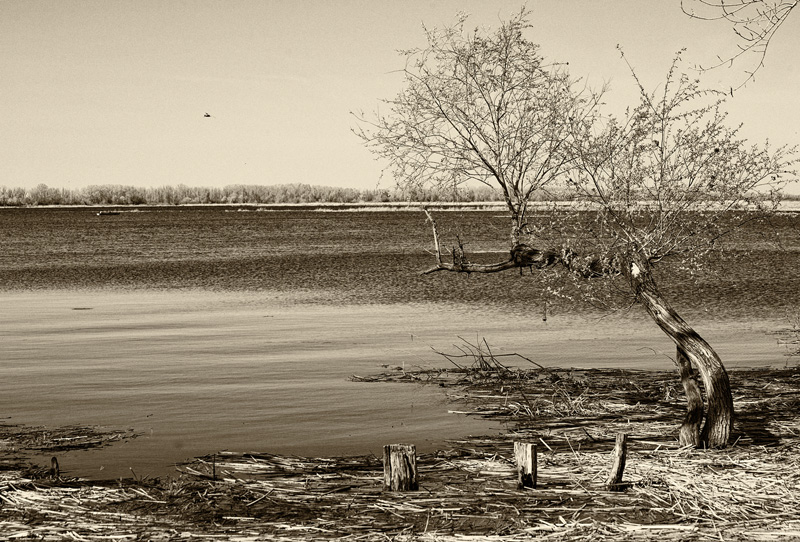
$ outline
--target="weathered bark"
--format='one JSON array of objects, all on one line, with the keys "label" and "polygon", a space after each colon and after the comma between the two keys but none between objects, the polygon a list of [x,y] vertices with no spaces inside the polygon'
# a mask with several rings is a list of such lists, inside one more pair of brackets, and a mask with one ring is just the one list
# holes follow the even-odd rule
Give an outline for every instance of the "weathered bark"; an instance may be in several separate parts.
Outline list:
[{"label": "weathered bark", "polygon": [[562,259],[560,254],[553,250],[541,250],[531,247],[526,244],[517,244],[510,251],[511,258],[515,265],[520,268],[527,267],[531,268],[535,267],[541,269],[552,266]]},{"label": "weathered bark", "polygon": [[676,363],[678,367],[681,380],[687,400],[687,411],[679,431],[679,441],[681,446],[687,446],[700,447],[700,428],[703,417],[703,409],[704,405],[698,381],[692,367],[691,363],[679,344],[676,348]]},{"label": "weathered bark", "polygon": [[491,273],[498,272],[518,267],[512,260],[489,264],[477,264],[469,262],[461,262],[451,263],[439,262],[434,266],[422,272],[421,274],[430,274],[439,271],[447,271],[471,273]]},{"label": "weathered bark", "polygon": [[415,491],[419,489],[417,477],[416,456],[416,446],[407,444],[384,445],[383,461],[384,467],[384,489],[391,491]]},{"label": "weathered bark", "polygon": [[626,464],[627,444],[627,435],[619,432],[616,436],[616,444],[612,454],[612,466],[606,484],[606,488],[611,491],[620,491],[625,488],[622,482],[624,470]]},{"label": "weathered bark", "polygon": [[521,238],[523,225],[522,216],[518,213],[514,211],[514,205],[510,203],[508,205],[511,210],[511,224],[512,222],[510,239],[512,247],[516,246],[521,243]]},{"label": "weathered bark", "polygon": [[[434,256],[437,264],[421,273],[425,275],[439,271],[453,271],[457,273],[497,273],[508,269],[537,266],[541,268],[546,261],[548,266],[555,262],[555,253],[541,251],[522,244],[515,244],[509,254],[509,259],[500,262],[485,264],[473,263],[467,260],[462,247],[453,250],[453,264],[442,261],[442,250],[439,244],[439,233],[436,227],[436,221],[426,208],[425,213],[433,229]],[[516,224],[512,229],[512,240],[516,238],[519,229]]]},{"label": "weathered bark", "polygon": [[518,479],[518,488],[537,488],[537,472],[538,468],[537,449],[537,445],[531,443],[516,441],[514,447],[515,462],[517,467]]},{"label": "weathered bark", "polygon": [[727,446],[733,423],[733,403],[728,375],[718,355],[704,339],[684,321],[662,296],[657,287],[648,262],[642,258],[631,262],[628,275],[638,299],[656,323],[675,343],[689,361],[699,370],[705,389],[708,406],[705,424],[700,435],[700,445],[711,448],[719,448]]},{"label": "weathered bark", "polygon": [[[436,265],[426,270],[423,274],[440,271],[489,273],[498,272],[513,268],[535,267],[542,269],[560,263],[573,273],[588,279],[626,274],[638,299],[655,322],[677,345],[677,362],[681,380],[687,399],[687,413],[680,428],[679,439],[682,445],[717,448],[727,446],[733,424],[733,404],[729,378],[719,357],[710,345],[691,328],[664,299],[657,287],[651,271],[651,264],[645,256],[637,256],[625,265],[626,258],[616,255],[581,258],[567,248],[560,251],[536,249],[524,244],[514,244],[508,260],[490,264],[475,264],[468,261],[460,248],[453,251],[453,263],[445,263],[442,259],[436,223],[427,209],[426,214],[433,229]],[[702,432],[699,428],[703,419],[704,407],[702,395],[692,365],[698,369],[704,385],[708,407]]]}]

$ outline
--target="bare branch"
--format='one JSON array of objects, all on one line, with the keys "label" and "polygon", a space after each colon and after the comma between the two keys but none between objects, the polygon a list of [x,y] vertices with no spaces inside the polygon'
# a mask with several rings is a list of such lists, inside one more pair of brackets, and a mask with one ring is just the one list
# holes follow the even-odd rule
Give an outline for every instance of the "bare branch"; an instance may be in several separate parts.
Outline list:
[{"label": "bare branch", "polygon": [[800,2],[800,0],[681,0],[681,8],[685,14],[695,19],[709,21],[725,21],[729,23],[738,41],[736,53],[719,57],[719,62],[707,68],[701,68],[707,70],[733,65],[735,61],[743,60],[745,56],[752,56],[754,60],[749,69],[744,69],[747,76],[744,81],[731,91],[738,89],[754,78],[757,71],[764,67],[765,59],[770,45],[774,37]]},{"label": "bare branch", "polygon": [[575,91],[576,81],[570,78],[563,64],[546,64],[539,52],[539,46],[525,38],[524,34],[530,27],[527,9],[522,10],[494,31],[465,31],[465,17],[460,17],[454,26],[441,29],[426,29],[427,47],[406,52],[405,87],[395,98],[385,101],[390,112],[370,118],[357,117],[360,127],[356,132],[370,149],[386,161],[399,186],[460,186],[476,180],[501,191],[511,215],[511,247],[519,243],[528,203],[534,193],[555,182],[570,164],[571,119],[588,119],[599,103],[599,95],[586,89]]},{"label": "bare branch", "polygon": [[490,264],[477,264],[468,262],[464,263],[439,263],[435,266],[421,272],[422,275],[429,274],[439,271],[447,271],[463,273],[494,273],[504,271],[518,266],[511,260]]}]

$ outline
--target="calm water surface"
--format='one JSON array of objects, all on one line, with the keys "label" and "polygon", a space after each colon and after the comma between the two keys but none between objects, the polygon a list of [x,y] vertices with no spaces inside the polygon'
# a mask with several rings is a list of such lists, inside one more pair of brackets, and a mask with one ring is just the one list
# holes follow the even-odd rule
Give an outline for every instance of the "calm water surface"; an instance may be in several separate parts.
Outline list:
[{"label": "calm water surface", "polygon": [[[607,316],[567,303],[555,306],[544,323],[535,277],[514,272],[487,277],[440,275],[420,277],[417,272],[430,264],[430,233],[420,212],[239,212],[231,208],[149,208],[102,218],[90,209],[0,209],[0,284],[2,356],[0,367],[0,412],[9,422],[53,426],[76,424],[135,430],[143,436],[104,450],[69,453],[60,461],[69,474],[99,478],[170,473],[175,462],[224,449],[312,455],[379,453],[384,443],[408,441],[427,451],[445,445],[445,439],[499,430],[485,422],[446,412],[454,408],[436,388],[355,383],[347,380],[351,374],[371,374],[389,367],[445,365],[430,349],[451,350],[458,337],[484,336],[501,352],[519,352],[549,366],[671,367],[672,345],[637,309]],[[784,325],[786,312],[800,307],[795,275],[800,267],[796,215],[786,215],[778,225],[784,236],[781,249],[761,243],[759,231],[744,240],[759,250],[743,258],[733,249],[726,258],[727,273],[683,282],[678,274],[667,290],[677,306],[718,350],[728,366],[783,365],[786,361],[770,332]],[[443,213],[439,226],[445,236],[459,223],[477,253],[505,245],[505,220],[494,213]]]}]

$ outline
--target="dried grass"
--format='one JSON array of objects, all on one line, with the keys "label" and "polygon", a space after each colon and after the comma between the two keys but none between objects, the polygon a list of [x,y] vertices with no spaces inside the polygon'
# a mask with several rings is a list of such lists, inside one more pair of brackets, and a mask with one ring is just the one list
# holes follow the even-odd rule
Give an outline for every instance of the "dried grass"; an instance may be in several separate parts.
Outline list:
[{"label": "dried grass", "polygon": [[60,452],[78,449],[96,448],[110,445],[128,439],[134,438],[138,435],[132,430],[123,431],[98,427],[74,426],[67,426],[54,428],[42,427],[26,427],[0,423],[0,450],[24,450],[45,453]]},{"label": "dried grass", "polygon": [[[726,450],[704,451],[678,448],[673,433],[683,408],[674,391],[672,374],[616,371],[539,371],[502,379],[484,373],[388,374],[381,379],[443,382],[453,397],[472,405],[471,414],[491,416],[507,423],[508,433],[455,441],[451,450],[418,457],[420,492],[392,493],[382,491],[382,463],[377,457],[305,458],[259,454],[221,453],[185,464],[176,478],[143,482],[129,481],[104,484],[38,479],[7,472],[0,478],[0,530],[5,537],[47,540],[428,540],[432,541],[603,540],[788,540],[800,538],[800,423],[796,409],[800,393],[800,371],[737,371],[731,374],[736,394],[738,442]],[[539,441],[539,490],[517,490],[512,448],[514,438]],[[603,488],[616,432],[629,434],[625,492],[610,492]]]}]

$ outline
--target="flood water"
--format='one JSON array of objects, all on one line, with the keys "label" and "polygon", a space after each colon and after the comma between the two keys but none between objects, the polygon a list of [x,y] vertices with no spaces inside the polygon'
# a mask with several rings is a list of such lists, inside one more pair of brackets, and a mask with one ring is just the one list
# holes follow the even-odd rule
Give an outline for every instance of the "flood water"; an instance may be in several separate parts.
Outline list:
[{"label": "flood water", "polygon": [[[430,231],[421,212],[245,212],[232,208],[143,208],[110,216],[98,216],[96,209],[0,209],[0,354],[0,414],[7,423],[54,426],[77,424],[136,431],[140,437],[102,450],[70,452],[59,459],[67,475],[107,478],[168,474],[176,462],[226,449],[307,455],[380,454],[383,443],[412,442],[424,451],[446,446],[446,439],[501,430],[485,421],[447,412],[458,409],[435,387],[350,382],[348,376],[374,374],[387,368],[448,365],[432,348],[454,352],[453,343],[485,337],[498,353],[518,352],[543,365],[559,367],[621,367],[670,369],[673,346],[638,308],[609,314],[567,301],[551,301],[546,322],[536,275],[509,272],[494,276],[418,275],[430,263]],[[740,242],[756,249],[745,256],[734,248],[723,259],[723,273],[688,279],[676,273],[663,288],[678,309],[719,352],[728,368],[787,364],[772,332],[787,325],[786,314],[800,308],[796,274],[800,266],[797,214],[786,214],[771,226],[781,233],[781,245],[761,244],[759,232],[749,232]],[[488,250],[505,246],[505,220],[495,212],[443,212],[439,227],[445,237],[458,227],[472,244],[467,248],[496,259]]]}]

